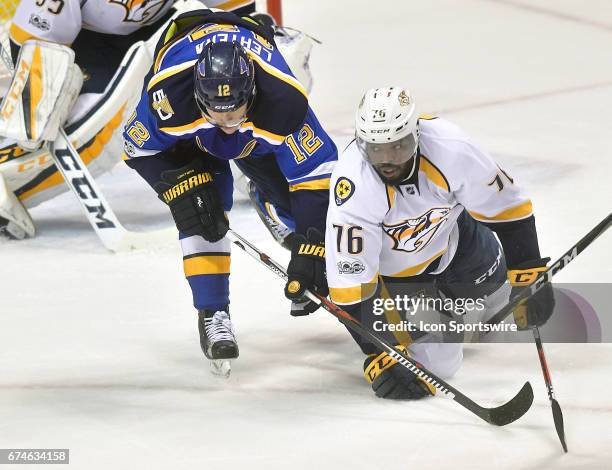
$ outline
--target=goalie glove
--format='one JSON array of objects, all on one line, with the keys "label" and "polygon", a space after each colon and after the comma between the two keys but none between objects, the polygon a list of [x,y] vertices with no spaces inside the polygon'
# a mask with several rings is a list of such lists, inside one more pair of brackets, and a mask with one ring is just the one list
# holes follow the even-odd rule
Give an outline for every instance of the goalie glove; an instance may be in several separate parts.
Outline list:
[{"label": "goalie glove", "polygon": [[[433,395],[436,391],[435,387],[423,381],[412,372],[404,367],[398,365],[398,361],[393,358],[385,351],[377,355],[372,353],[365,359],[364,366],[364,377],[371,385],[376,395],[381,398],[392,399],[418,399]],[[407,348],[403,345],[399,345],[395,348],[407,354]]]},{"label": "goalie glove", "polygon": [[164,171],[161,175],[162,180],[153,187],[158,193],[159,199],[166,203],[169,207],[177,227],[180,232],[187,236],[199,235],[209,242],[215,242],[221,240],[229,230],[229,223],[224,211],[222,200],[213,182],[212,174],[205,169],[201,157],[180,169]]},{"label": "goalie glove", "polygon": [[[524,330],[532,327],[544,325],[553,313],[555,303],[552,285],[548,282],[543,285],[535,294],[526,300],[520,303],[514,311],[515,322],[519,330]],[[509,281],[512,286],[511,298],[513,298],[526,286],[532,284],[541,273],[547,270],[546,264],[550,261],[550,257],[541,259],[526,261],[508,270],[508,277]]]},{"label": "goalie glove", "polygon": [[290,313],[294,316],[308,315],[317,309],[318,305],[303,296],[307,289],[326,297],[329,291],[326,279],[325,250],[323,237],[317,229],[310,227],[307,232],[307,236],[299,234],[294,235],[291,257],[287,270],[288,279],[284,291],[287,298],[297,303],[307,303],[299,309],[292,309]]}]

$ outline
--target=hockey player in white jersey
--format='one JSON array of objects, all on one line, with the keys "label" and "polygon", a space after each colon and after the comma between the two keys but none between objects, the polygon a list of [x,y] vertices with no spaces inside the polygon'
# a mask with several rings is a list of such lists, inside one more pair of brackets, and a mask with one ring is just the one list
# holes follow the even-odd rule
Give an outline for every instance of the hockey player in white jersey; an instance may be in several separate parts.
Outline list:
[{"label": "hockey player in white jersey", "polygon": [[[511,177],[494,162],[492,158],[461,130],[446,120],[429,116],[418,116],[410,92],[401,86],[370,89],[364,96],[356,114],[356,138],[342,154],[332,174],[325,240],[326,273],[331,299],[358,318],[362,312],[372,312],[373,300],[382,297],[395,286],[400,290],[416,283],[433,286],[435,294],[446,299],[482,299],[491,314],[507,301],[510,288],[506,282],[506,276],[513,288],[530,283],[544,270],[549,259],[540,256],[531,201]],[[364,375],[378,396],[387,398],[414,399],[432,395],[435,390],[364,339],[353,335],[365,354]],[[453,375],[462,362],[462,345],[451,343],[412,343],[413,338],[406,334],[393,333],[395,344],[432,371],[444,377]],[[551,285],[547,285],[514,313],[518,328],[544,324],[552,313],[554,302]],[[301,295],[304,288],[320,288],[320,278],[303,272],[289,276],[286,291],[290,298]],[[323,270],[323,250],[305,249],[303,255],[312,273]]]},{"label": "hockey player in white jersey", "polygon": [[[5,136],[0,142],[0,233],[17,239],[35,235],[35,228],[27,209],[53,197],[67,189],[42,141],[51,140],[62,125],[94,176],[106,171],[119,162],[122,151],[121,128],[138,100],[142,81],[150,66],[156,35],[173,13],[174,0],[133,1],[129,0],[22,0],[18,6],[9,29],[11,53],[14,63],[25,43],[34,49],[33,57],[42,57],[37,62],[50,71],[59,47],[74,51],[73,60],[79,67],[68,67],[65,74],[33,73],[29,75],[42,80],[28,80],[25,87],[12,86],[9,91],[19,91],[18,101],[25,112],[9,113],[13,109],[8,102],[3,106],[0,121],[0,135]],[[225,9],[244,15],[254,13],[255,0],[206,0],[202,3],[193,1],[200,9],[203,3],[210,7]],[[46,96],[53,87],[62,100],[53,96],[38,103],[31,97]],[[44,127],[44,133],[33,139],[32,132]],[[29,70],[36,71],[36,63],[26,63]],[[43,109],[46,102],[53,102],[53,106]]]}]

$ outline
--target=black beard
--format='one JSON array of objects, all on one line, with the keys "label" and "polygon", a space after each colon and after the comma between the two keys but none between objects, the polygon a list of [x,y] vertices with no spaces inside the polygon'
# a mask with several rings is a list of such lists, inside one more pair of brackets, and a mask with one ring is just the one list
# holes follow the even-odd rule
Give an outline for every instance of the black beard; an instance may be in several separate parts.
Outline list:
[{"label": "black beard", "polygon": [[403,175],[395,178],[390,179],[384,176],[376,170],[377,173],[381,179],[385,184],[393,186],[398,184],[405,179]]},{"label": "black beard", "polygon": [[406,179],[409,175],[412,169],[413,163],[412,159],[400,166],[400,171],[397,177],[392,178],[388,178],[383,175],[375,166],[373,167],[376,172],[383,182],[388,185],[397,185]]}]

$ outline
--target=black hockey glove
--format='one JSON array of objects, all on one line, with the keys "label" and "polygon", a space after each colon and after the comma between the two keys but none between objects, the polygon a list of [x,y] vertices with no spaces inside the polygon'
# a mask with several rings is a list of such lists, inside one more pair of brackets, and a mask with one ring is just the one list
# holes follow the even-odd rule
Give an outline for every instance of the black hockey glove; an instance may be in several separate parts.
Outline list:
[{"label": "black hockey glove", "polygon": [[[371,385],[376,395],[381,398],[392,399],[418,399],[433,395],[435,394],[435,388],[418,378],[414,373],[398,364],[396,360],[389,356],[386,351],[377,355],[373,353],[367,357],[364,363],[364,376]],[[400,344],[396,349],[406,352],[406,348]]]},{"label": "black hockey glove", "polygon": [[291,259],[287,269],[288,279],[284,290],[285,296],[296,303],[310,302],[298,309],[292,309],[290,313],[294,316],[308,315],[317,309],[318,305],[304,297],[305,290],[311,290],[323,296],[327,296],[329,292],[326,279],[325,264],[325,248],[322,234],[313,227],[308,229],[306,238],[300,234],[295,235],[291,252]]},{"label": "black hockey glove", "polygon": [[229,230],[229,222],[224,212],[221,198],[213,183],[212,173],[206,169],[200,157],[182,168],[164,171],[161,175],[162,180],[153,187],[158,193],[159,199],[166,203],[169,207],[178,230],[187,236],[200,235],[209,242],[215,242],[221,240]]},{"label": "black hockey glove", "polygon": [[[515,322],[519,330],[524,330],[536,326],[541,326],[545,324],[553,313],[555,302],[552,285],[547,282],[538,292],[528,299],[520,304],[514,311]],[[512,286],[511,298],[514,298],[524,287],[534,282],[539,275],[547,269],[546,264],[550,261],[550,257],[541,259],[527,261],[508,269],[508,278]]]}]

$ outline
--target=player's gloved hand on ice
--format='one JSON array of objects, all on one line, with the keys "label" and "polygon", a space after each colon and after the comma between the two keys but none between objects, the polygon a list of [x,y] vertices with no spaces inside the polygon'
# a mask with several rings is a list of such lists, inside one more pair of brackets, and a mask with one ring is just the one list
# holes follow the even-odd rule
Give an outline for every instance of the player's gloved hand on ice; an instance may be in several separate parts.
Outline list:
[{"label": "player's gloved hand on ice", "polygon": [[200,235],[209,242],[216,242],[223,238],[229,229],[229,222],[225,214],[222,201],[219,193],[213,183],[212,173],[206,169],[201,159],[196,159],[180,169],[164,171],[161,175],[162,181],[158,182],[154,187],[158,194],[159,199],[168,204],[178,230],[187,236]]},{"label": "player's gloved hand on ice", "polygon": [[307,232],[307,236],[296,234],[294,238],[291,253],[291,259],[287,269],[288,279],[284,291],[286,297],[298,304],[305,303],[299,309],[292,306],[291,315],[296,316],[308,315],[317,309],[318,305],[303,296],[306,289],[313,291],[323,296],[327,296],[329,292],[326,278],[325,265],[325,249],[323,236],[317,229],[310,227]]},{"label": "player's gloved hand on ice", "polygon": [[[396,360],[389,356],[387,352],[377,354],[371,354],[365,359],[364,366],[364,376],[371,385],[376,395],[381,398],[394,399],[418,399],[433,395],[435,394],[436,389],[419,378],[409,370],[399,364]],[[399,344],[396,349],[407,352],[405,346]]]},{"label": "player's gloved hand on ice", "polygon": [[[552,285],[547,282],[537,293],[518,306],[514,311],[515,322],[520,331],[535,326],[541,326],[547,322],[554,310],[555,302]],[[529,285],[534,282],[541,273],[547,270],[546,264],[550,261],[550,257],[540,259],[527,261],[508,269],[508,279],[512,286],[511,298],[518,294],[524,287]]]}]

